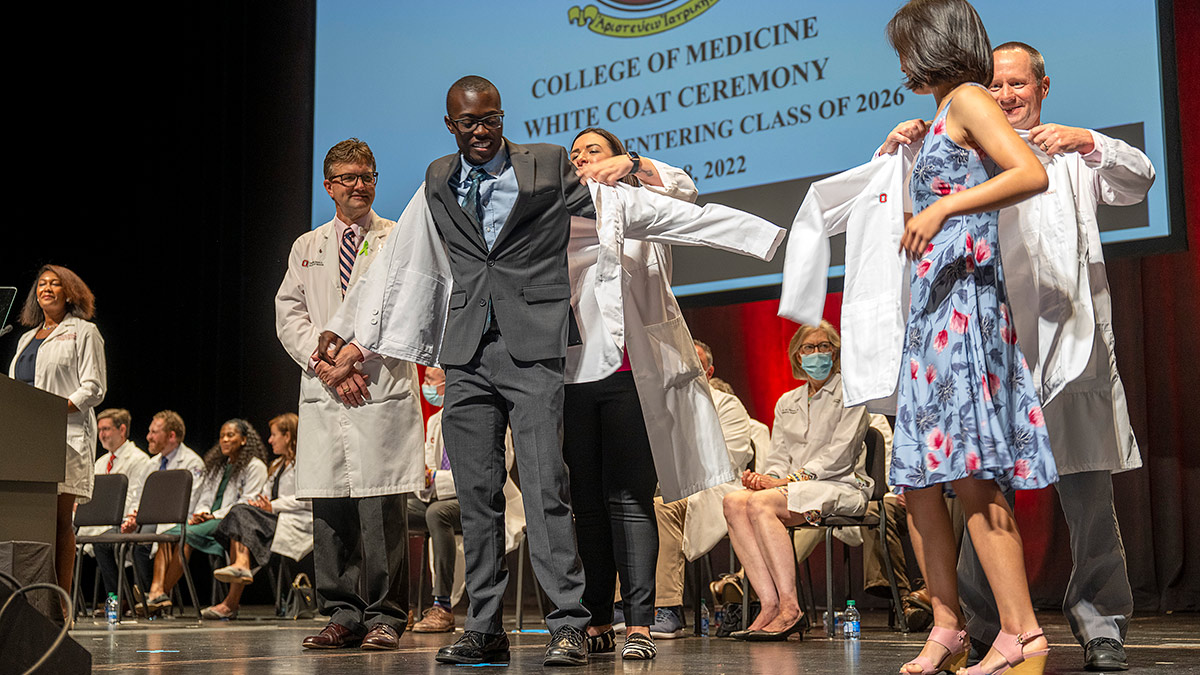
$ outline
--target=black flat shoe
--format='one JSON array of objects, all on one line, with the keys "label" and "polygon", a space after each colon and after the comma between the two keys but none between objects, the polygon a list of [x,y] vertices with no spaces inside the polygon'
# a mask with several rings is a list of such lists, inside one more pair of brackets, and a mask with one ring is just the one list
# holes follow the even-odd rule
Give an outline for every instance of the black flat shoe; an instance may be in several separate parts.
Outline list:
[{"label": "black flat shoe", "polygon": [[510,658],[509,641],[506,633],[490,635],[475,631],[465,631],[461,637],[453,644],[440,649],[435,658],[437,662],[453,664],[475,664],[501,662],[508,662]]},{"label": "black flat shoe", "polygon": [[583,632],[573,626],[565,625],[554,631],[553,636],[547,648],[543,666],[568,666],[587,665],[588,661],[587,640]]},{"label": "black flat shoe", "polygon": [[749,631],[743,639],[750,641],[785,641],[792,633],[798,633],[802,641],[803,637],[803,629],[806,623],[805,617],[803,613],[791,627],[782,631],[765,631],[761,630]]},{"label": "black flat shoe", "polygon": [[742,640],[746,640],[748,635],[753,631],[746,629],[740,629],[742,630],[733,631],[729,633],[728,637],[735,639]]},{"label": "black flat shoe", "polygon": [[1118,640],[1110,638],[1095,638],[1087,643],[1084,648],[1085,654],[1085,669],[1089,671],[1123,671],[1128,669],[1127,659],[1123,644]]}]

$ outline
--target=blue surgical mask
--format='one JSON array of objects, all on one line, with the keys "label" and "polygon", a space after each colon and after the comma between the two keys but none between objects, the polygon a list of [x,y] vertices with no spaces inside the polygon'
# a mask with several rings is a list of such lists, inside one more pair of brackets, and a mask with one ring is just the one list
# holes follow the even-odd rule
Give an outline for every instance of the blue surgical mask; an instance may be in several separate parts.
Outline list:
[{"label": "blue surgical mask", "polygon": [[832,369],[834,359],[832,353],[824,353],[819,352],[801,356],[801,364],[804,371],[814,380],[823,381],[828,377]]},{"label": "blue surgical mask", "polygon": [[442,407],[444,400],[444,395],[438,393],[437,386],[433,385],[423,384],[421,388],[423,397],[433,406]]}]

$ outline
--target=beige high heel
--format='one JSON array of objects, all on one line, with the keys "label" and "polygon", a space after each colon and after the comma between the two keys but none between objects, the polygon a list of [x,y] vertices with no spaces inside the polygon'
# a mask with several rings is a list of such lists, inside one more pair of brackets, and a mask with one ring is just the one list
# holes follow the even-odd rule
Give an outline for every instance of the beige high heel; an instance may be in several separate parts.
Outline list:
[{"label": "beige high heel", "polygon": [[1028,653],[1023,652],[1024,645],[1039,637],[1045,637],[1041,627],[1014,636],[1001,630],[992,646],[1007,662],[994,671],[985,671],[978,665],[959,671],[960,675],[999,675],[1006,673],[1013,675],[1043,675],[1048,657],[1049,648]]}]

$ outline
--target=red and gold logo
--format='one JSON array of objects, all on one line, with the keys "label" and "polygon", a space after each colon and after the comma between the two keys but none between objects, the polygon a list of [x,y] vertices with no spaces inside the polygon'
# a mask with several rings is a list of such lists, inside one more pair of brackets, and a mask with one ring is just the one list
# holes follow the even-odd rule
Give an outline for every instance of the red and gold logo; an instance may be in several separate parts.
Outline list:
[{"label": "red and gold logo", "polygon": [[568,21],[607,37],[634,38],[657,34],[678,27],[695,18],[716,4],[719,0],[596,0],[603,8],[591,3],[585,7],[573,6],[568,12]]}]

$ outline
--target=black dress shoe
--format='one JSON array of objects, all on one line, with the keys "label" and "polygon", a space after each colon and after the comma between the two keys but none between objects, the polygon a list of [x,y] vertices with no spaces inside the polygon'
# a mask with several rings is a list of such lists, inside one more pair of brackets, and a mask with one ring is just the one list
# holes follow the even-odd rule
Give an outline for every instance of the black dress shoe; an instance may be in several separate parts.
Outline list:
[{"label": "black dress shoe", "polygon": [[566,625],[556,630],[547,648],[543,666],[561,665],[565,666],[582,665],[587,665],[588,661],[587,643],[584,633],[572,626]]},{"label": "black dress shoe", "polygon": [[1089,671],[1123,671],[1128,669],[1127,658],[1123,644],[1118,640],[1110,638],[1095,638],[1087,643],[1084,648],[1085,652],[1085,669]]},{"label": "black dress shoe", "polygon": [[437,662],[453,664],[474,664],[500,662],[509,662],[510,656],[508,634],[502,633],[491,635],[475,631],[466,630],[454,644],[441,648],[435,658]]}]

